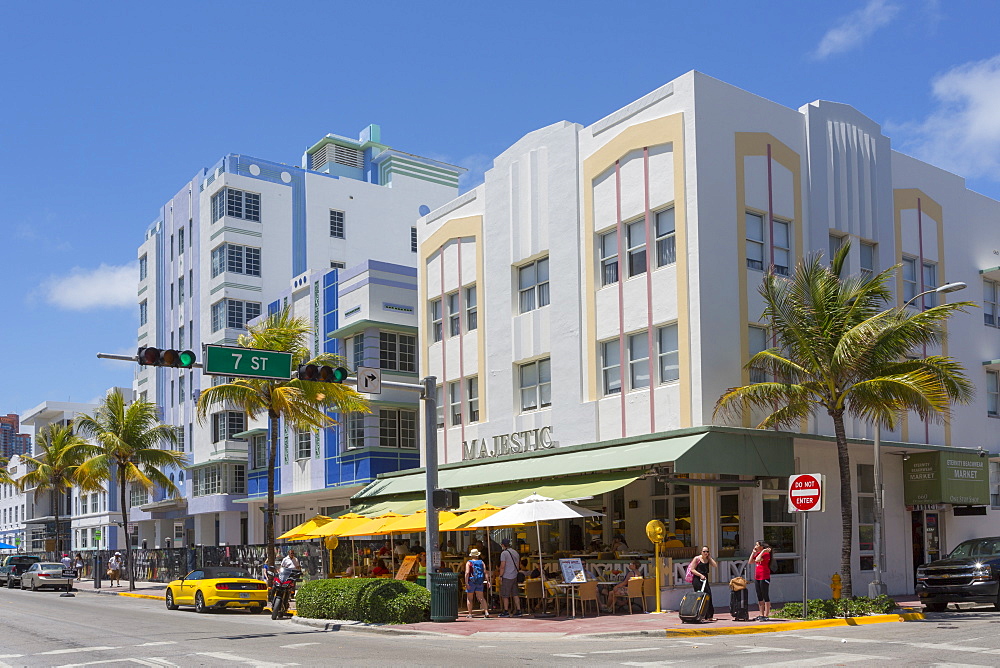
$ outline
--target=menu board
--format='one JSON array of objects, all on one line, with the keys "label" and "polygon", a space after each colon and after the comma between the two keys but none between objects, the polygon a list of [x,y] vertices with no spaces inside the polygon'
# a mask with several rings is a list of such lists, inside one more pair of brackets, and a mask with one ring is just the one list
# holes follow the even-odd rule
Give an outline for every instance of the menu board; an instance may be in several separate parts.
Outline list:
[{"label": "menu board", "polygon": [[413,570],[417,563],[418,557],[414,555],[405,556],[395,576],[395,580],[405,580]]},{"label": "menu board", "polygon": [[564,558],[559,560],[562,575],[564,583],[577,582],[586,582],[586,575],[581,558]]}]

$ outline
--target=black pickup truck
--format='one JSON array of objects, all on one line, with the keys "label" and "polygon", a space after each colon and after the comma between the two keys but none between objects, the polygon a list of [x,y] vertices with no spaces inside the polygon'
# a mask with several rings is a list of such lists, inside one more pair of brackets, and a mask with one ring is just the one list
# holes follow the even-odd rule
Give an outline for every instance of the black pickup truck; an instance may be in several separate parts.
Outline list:
[{"label": "black pickup truck", "polygon": [[996,610],[1000,610],[1000,537],[989,537],[969,540],[961,543],[945,558],[918,567],[917,572],[915,592],[929,612],[938,612],[945,610],[948,602],[970,602],[993,605]]},{"label": "black pickup truck", "polygon": [[3,564],[0,568],[0,587],[5,586],[12,589],[16,587],[20,586],[20,577],[32,564],[41,561],[41,557],[30,555],[9,555],[3,559]]}]

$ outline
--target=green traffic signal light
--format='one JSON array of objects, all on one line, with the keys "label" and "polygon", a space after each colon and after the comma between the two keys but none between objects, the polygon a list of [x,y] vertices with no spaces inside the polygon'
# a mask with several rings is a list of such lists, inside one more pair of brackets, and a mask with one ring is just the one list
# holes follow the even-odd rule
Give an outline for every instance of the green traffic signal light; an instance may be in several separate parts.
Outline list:
[{"label": "green traffic signal light", "polygon": [[183,368],[190,368],[194,366],[196,362],[196,356],[191,350],[180,351],[173,349],[167,349],[163,350],[153,347],[140,347],[137,352],[137,362],[142,366],[153,366]]},{"label": "green traffic signal light", "polygon": [[350,373],[348,369],[341,367],[333,367],[324,365],[308,364],[298,365],[297,374],[298,379],[312,382],[335,383],[342,383],[349,377]]},{"label": "green traffic signal light", "polygon": [[196,362],[196,358],[195,353],[189,350],[178,352],[178,366],[181,368],[191,368]]}]

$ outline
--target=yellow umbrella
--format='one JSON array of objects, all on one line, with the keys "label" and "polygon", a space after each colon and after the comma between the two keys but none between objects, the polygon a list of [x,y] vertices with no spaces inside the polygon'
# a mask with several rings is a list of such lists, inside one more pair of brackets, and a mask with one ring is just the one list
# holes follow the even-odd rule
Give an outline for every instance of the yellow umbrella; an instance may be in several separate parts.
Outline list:
[{"label": "yellow umbrella", "polygon": [[[427,531],[426,510],[421,510],[409,516],[402,517],[387,524],[382,528],[382,533],[416,533]],[[439,511],[439,532],[444,523],[456,517],[455,513],[444,511]]]},{"label": "yellow umbrella", "polygon": [[383,531],[384,527],[392,521],[405,516],[401,514],[393,512],[389,512],[369,520],[347,531],[342,532],[338,532],[341,537],[381,535],[389,532]]},{"label": "yellow umbrella", "polygon": [[304,534],[310,537],[316,537],[339,536],[344,532],[354,528],[364,523],[368,522],[371,518],[355,513],[349,513],[333,519],[329,522]]},{"label": "yellow umbrella", "polygon": [[277,537],[276,540],[285,540],[299,537],[306,532],[322,526],[331,521],[329,516],[318,515]]},{"label": "yellow umbrella", "polygon": [[439,531],[476,531],[476,527],[470,526],[476,523],[487,518],[501,510],[501,508],[490,504],[484,504],[454,517],[446,522],[442,522]]}]

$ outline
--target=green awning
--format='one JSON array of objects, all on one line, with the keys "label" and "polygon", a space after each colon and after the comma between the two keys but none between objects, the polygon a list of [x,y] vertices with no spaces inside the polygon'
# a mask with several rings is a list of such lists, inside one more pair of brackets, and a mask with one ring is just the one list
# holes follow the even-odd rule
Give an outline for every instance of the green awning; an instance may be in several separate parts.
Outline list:
[{"label": "green awning", "polygon": [[[554,498],[581,498],[620,488],[656,464],[672,464],[674,473],[705,473],[762,476],[788,476],[794,472],[792,435],[768,431],[711,427],[680,431],[675,437],[664,434],[559,448],[535,453],[510,456],[487,463],[472,462],[441,467],[438,487],[460,490],[463,508],[467,507],[466,499],[478,499],[498,505],[515,494],[527,491],[513,501],[534,492]],[[354,505],[388,498],[409,499],[424,495],[425,481],[423,470],[379,478],[352,498]],[[604,481],[613,486],[595,492]]]}]

